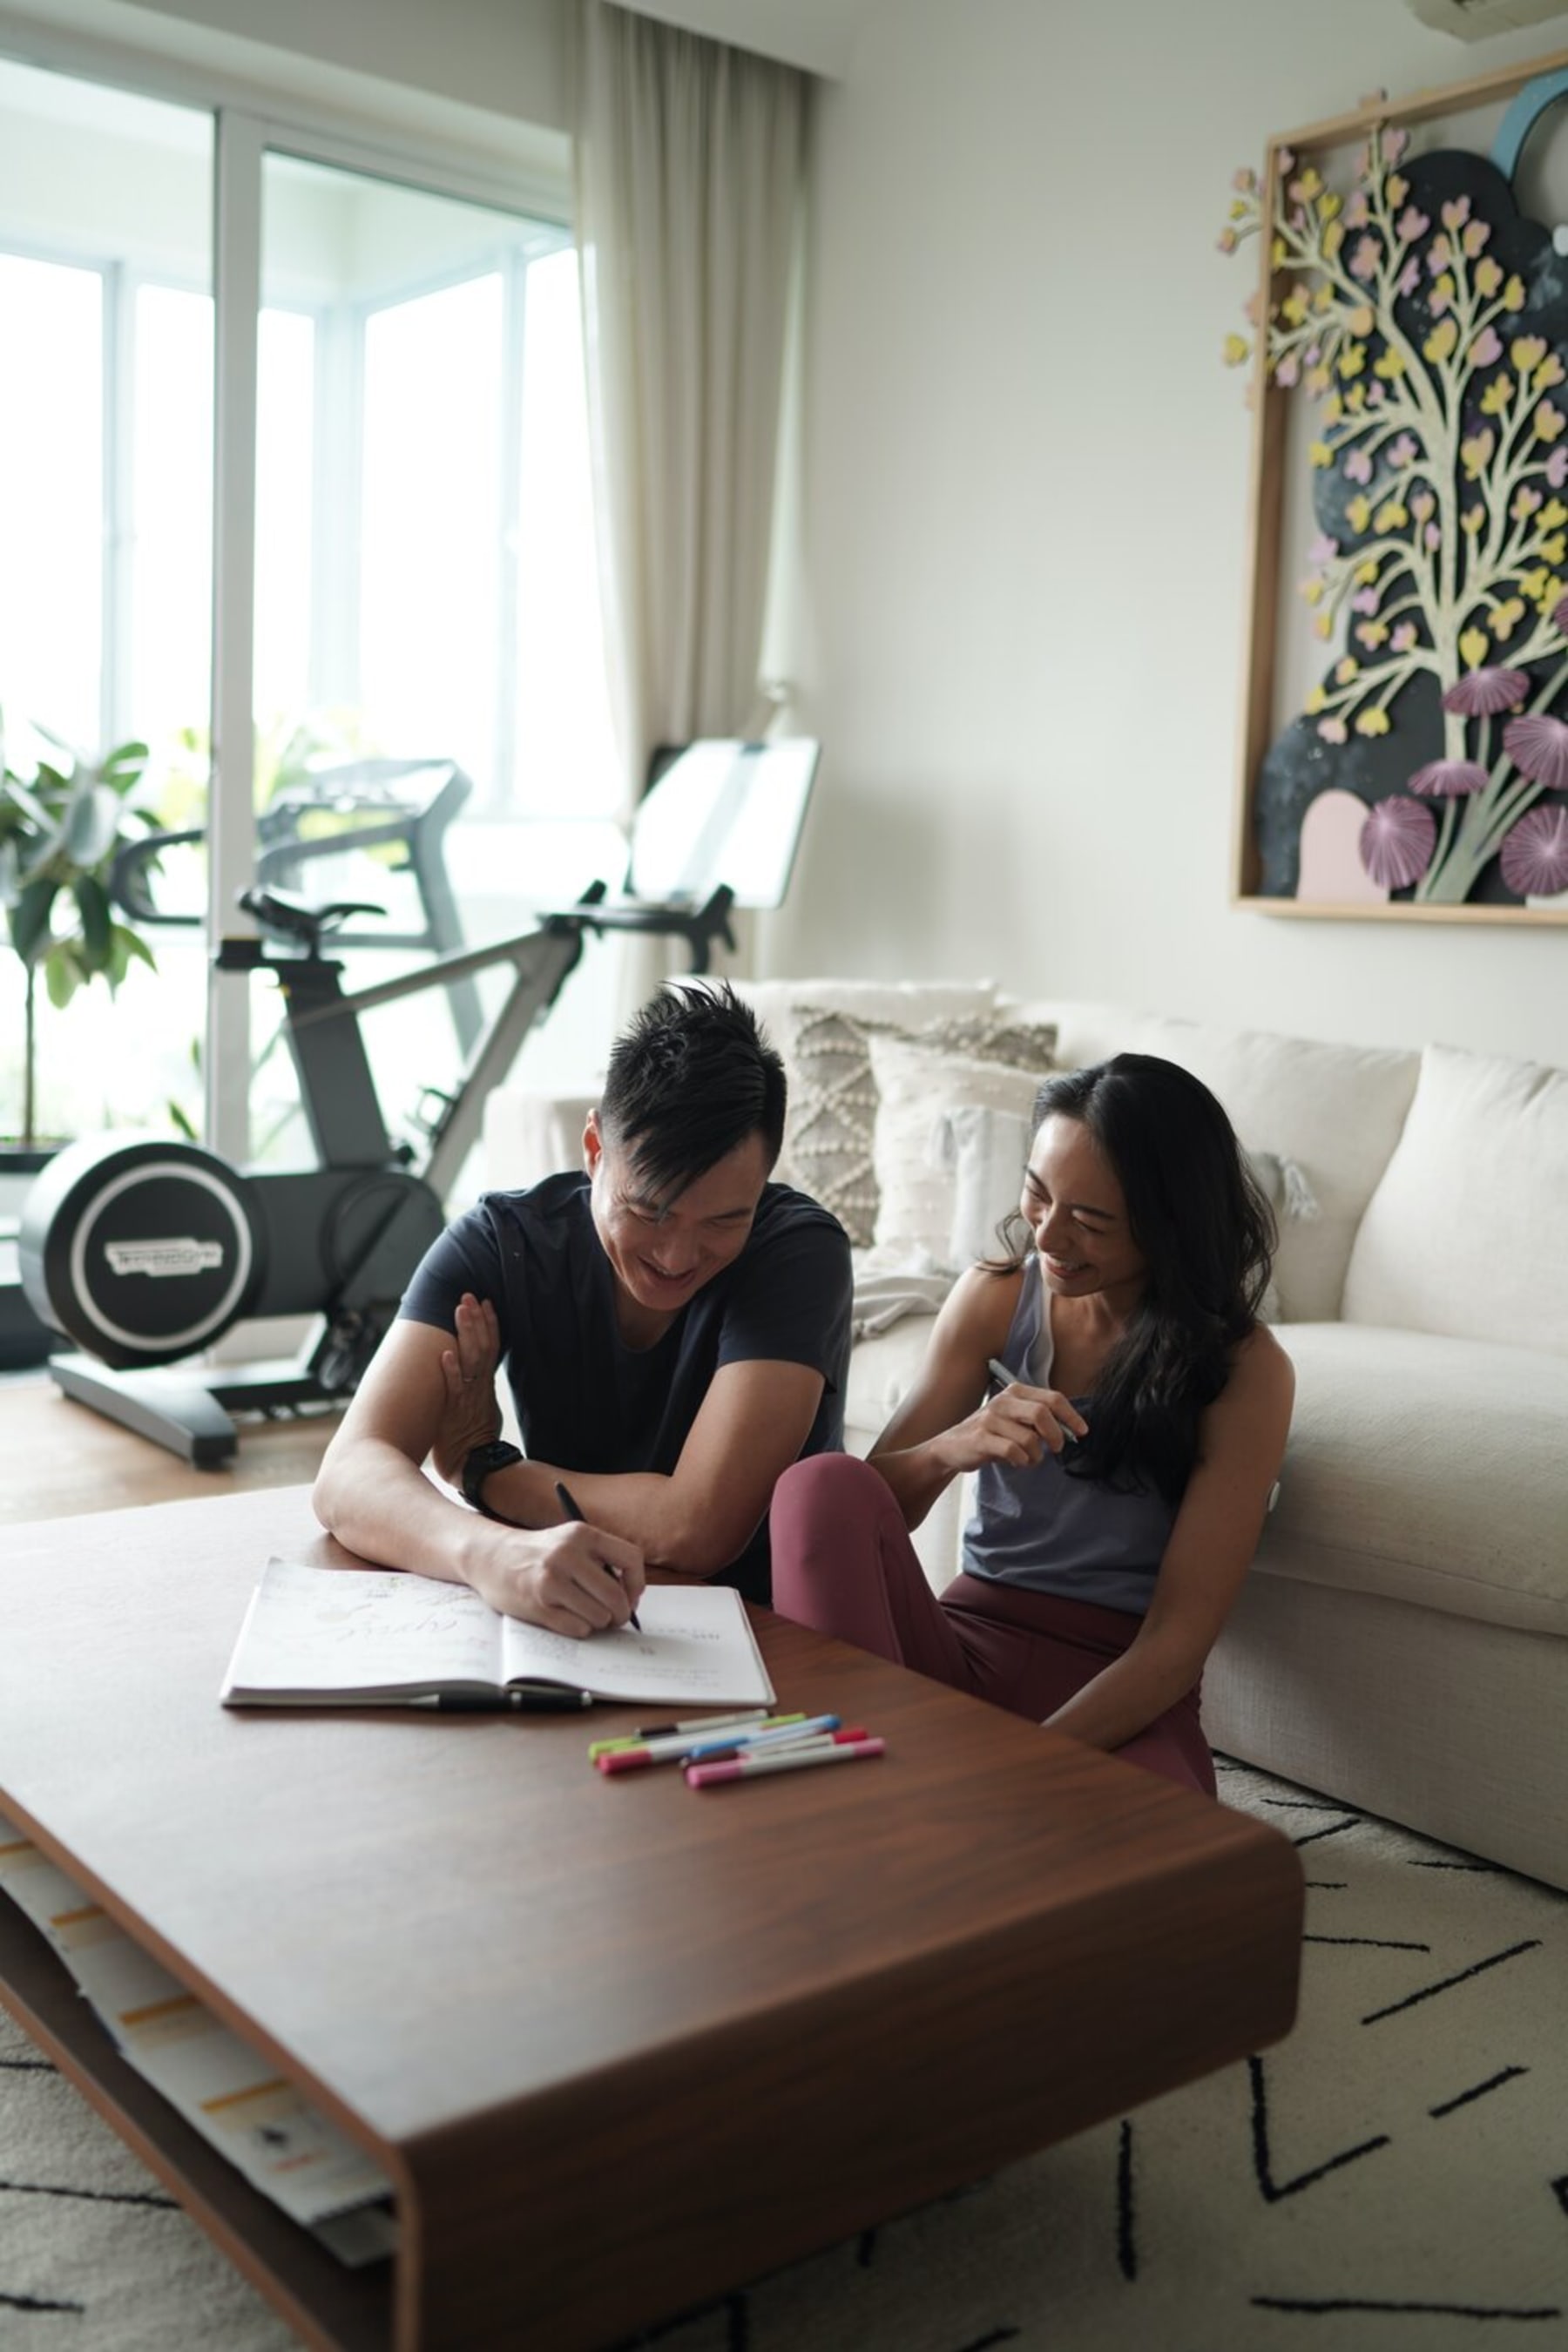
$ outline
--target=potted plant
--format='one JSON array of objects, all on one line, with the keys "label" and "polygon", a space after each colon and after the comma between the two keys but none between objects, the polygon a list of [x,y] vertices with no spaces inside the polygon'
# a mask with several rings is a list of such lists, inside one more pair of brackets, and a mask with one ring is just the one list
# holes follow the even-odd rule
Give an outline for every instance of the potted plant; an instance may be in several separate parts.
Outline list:
[{"label": "potted plant", "polygon": [[116,852],[153,825],[153,818],[132,802],[147,763],[147,746],[125,742],[90,764],[40,730],[37,735],[39,751],[12,764],[13,750],[0,733],[0,908],[26,977],[21,1097],[13,1162],[18,1172],[38,1162],[37,1076],[38,985],[41,979],[51,1004],[62,1009],[80,987],[100,978],[115,992],[134,960],[155,968],[153,955],[140,934],[117,913],[109,887]]}]

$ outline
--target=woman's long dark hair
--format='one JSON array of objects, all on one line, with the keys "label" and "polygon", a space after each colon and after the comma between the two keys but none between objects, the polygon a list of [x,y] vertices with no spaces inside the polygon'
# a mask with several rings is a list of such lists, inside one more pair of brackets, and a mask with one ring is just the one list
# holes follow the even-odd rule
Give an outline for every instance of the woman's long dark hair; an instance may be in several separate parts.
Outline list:
[{"label": "woman's long dark hair", "polygon": [[[1222,1106],[1201,1082],[1175,1064],[1152,1056],[1124,1053],[1091,1067],[1047,1076],[1036,1097],[1034,1132],[1052,1115],[1077,1119],[1090,1132],[1121,1186],[1132,1237],[1147,1264],[1146,1289],[1096,1384],[1088,1437],[1069,1451],[1067,1471],[1124,1488],[1153,1486],[1173,1504],[1179,1501],[1195,1461],[1199,1417],[1226,1384],[1232,1350],[1253,1329],[1269,1277],[1277,1235],[1274,1219]],[[1022,1215],[1016,1213],[1001,1230],[1009,1256],[985,1263],[998,1272],[1020,1266],[1026,1245]]]}]

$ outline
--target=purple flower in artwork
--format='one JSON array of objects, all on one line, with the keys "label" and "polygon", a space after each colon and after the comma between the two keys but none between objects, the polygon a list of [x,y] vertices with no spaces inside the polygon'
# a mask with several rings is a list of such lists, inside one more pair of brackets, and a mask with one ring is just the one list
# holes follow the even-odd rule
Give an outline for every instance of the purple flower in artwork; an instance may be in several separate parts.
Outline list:
[{"label": "purple flower in artwork", "polygon": [[1529,674],[1519,669],[1492,666],[1475,668],[1450,686],[1441,698],[1444,709],[1468,717],[1490,717],[1508,709],[1517,709],[1530,690]]},{"label": "purple flower in artwork", "polygon": [[1408,142],[1408,133],[1404,128],[1395,128],[1384,131],[1382,142],[1382,151],[1384,163],[1389,165],[1396,163],[1404,154]]},{"label": "purple flower in artwork", "polygon": [[1544,468],[1546,480],[1552,489],[1561,489],[1568,480],[1568,444],[1561,444],[1551,451]]},{"label": "purple flower in artwork", "polygon": [[1394,629],[1391,640],[1391,650],[1396,654],[1405,654],[1414,649],[1417,641],[1417,632],[1414,622],[1405,621]]},{"label": "purple flower in artwork", "polygon": [[1414,245],[1425,235],[1430,225],[1428,216],[1421,213],[1413,204],[1406,206],[1397,224],[1397,234],[1405,244]]},{"label": "purple flower in artwork", "polygon": [[1338,542],[1326,533],[1320,533],[1313,541],[1308,551],[1308,561],[1316,565],[1321,565],[1331,560],[1339,551]]},{"label": "purple flower in artwork", "polygon": [[1392,891],[1417,881],[1428,867],[1436,840],[1436,822],[1430,810],[1420,802],[1401,794],[1382,800],[1373,805],[1360,833],[1360,850],[1363,865],[1374,882]]},{"label": "purple flower in artwork", "polygon": [[1317,730],[1319,736],[1325,740],[1337,744],[1343,744],[1348,739],[1348,730],[1343,719],[1331,716],[1319,720]]},{"label": "purple flower in artwork", "polygon": [[1568,887],[1568,808],[1559,805],[1529,811],[1511,829],[1503,842],[1500,862],[1502,877],[1508,887],[1521,898],[1553,896]]},{"label": "purple flower in artwork", "polygon": [[1402,470],[1410,465],[1419,454],[1419,446],[1414,436],[1407,433],[1401,433],[1389,447],[1387,455],[1391,467],[1397,470]]},{"label": "purple flower in artwork", "polygon": [[1361,614],[1371,615],[1377,614],[1381,600],[1380,592],[1376,585],[1370,584],[1357,592],[1352,600],[1352,608]]},{"label": "purple flower in artwork", "polygon": [[1349,267],[1351,274],[1358,279],[1364,281],[1375,276],[1381,257],[1381,247],[1377,240],[1368,233],[1360,236],[1350,258]]},{"label": "purple flower in artwork", "polygon": [[1551,616],[1552,625],[1563,634],[1568,635],[1568,597],[1563,597],[1553,606]]},{"label": "purple flower in artwork", "polygon": [[1522,774],[1553,791],[1568,790],[1568,724],[1542,712],[1512,719],[1503,731],[1504,747]]},{"label": "purple flower in artwork", "polygon": [[1358,188],[1352,192],[1345,205],[1343,215],[1346,229],[1360,229],[1366,226],[1369,216],[1368,198],[1365,190]]},{"label": "purple flower in artwork", "polygon": [[1420,270],[1418,261],[1413,256],[1407,262],[1397,281],[1397,290],[1403,296],[1408,298],[1415,292],[1420,283]]},{"label": "purple flower in artwork", "polygon": [[1372,457],[1364,448],[1358,446],[1351,451],[1345,459],[1344,471],[1347,479],[1362,485],[1369,484],[1373,472]]},{"label": "purple flower in artwork", "polygon": [[1503,346],[1493,327],[1489,323],[1472,343],[1469,353],[1470,362],[1478,368],[1490,367],[1503,356]]},{"label": "purple flower in artwork", "polygon": [[1441,530],[1436,522],[1429,522],[1426,525],[1423,536],[1426,548],[1429,551],[1436,551],[1441,543]]},{"label": "purple flower in artwork", "polygon": [[1486,770],[1474,761],[1440,760],[1424,765],[1407,779],[1407,790],[1426,797],[1452,798],[1471,794],[1485,790],[1489,780]]}]

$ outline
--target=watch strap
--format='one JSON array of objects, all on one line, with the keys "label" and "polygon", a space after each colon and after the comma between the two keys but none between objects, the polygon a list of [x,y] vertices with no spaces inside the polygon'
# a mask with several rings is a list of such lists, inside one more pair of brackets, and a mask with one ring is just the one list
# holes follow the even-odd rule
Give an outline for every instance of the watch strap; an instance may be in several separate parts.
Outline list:
[{"label": "watch strap", "polygon": [[522,1461],[524,1457],[519,1447],[503,1440],[491,1440],[470,1448],[463,1462],[460,1482],[462,1494],[470,1506],[486,1517],[498,1519],[502,1516],[489,1508],[483,1498],[483,1487],[489,1477]]}]

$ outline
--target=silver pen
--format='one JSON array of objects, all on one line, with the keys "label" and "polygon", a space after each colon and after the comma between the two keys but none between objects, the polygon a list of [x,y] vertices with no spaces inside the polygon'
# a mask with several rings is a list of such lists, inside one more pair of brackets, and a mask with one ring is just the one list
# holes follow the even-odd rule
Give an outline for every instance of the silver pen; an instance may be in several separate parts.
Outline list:
[{"label": "silver pen", "polygon": [[[993,1377],[1005,1387],[1015,1384],[1033,1385],[1023,1381],[998,1358],[988,1359],[988,1370]],[[1077,1434],[1058,1420],[1058,1424],[1065,1443],[1078,1444]]]}]

